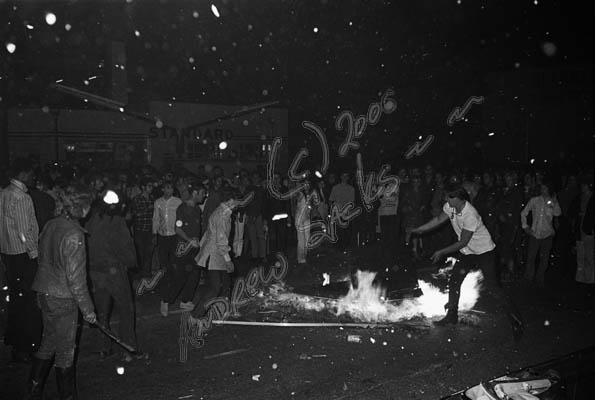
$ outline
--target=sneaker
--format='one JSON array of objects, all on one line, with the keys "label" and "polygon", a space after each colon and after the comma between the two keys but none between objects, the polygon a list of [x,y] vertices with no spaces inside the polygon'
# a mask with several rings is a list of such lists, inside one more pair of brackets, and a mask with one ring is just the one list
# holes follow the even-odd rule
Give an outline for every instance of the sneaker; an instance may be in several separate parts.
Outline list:
[{"label": "sneaker", "polygon": [[163,317],[167,317],[168,315],[168,303],[161,301],[160,306],[160,312]]},{"label": "sneaker", "polygon": [[188,302],[180,302],[180,309],[187,310],[187,311],[191,311],[194,309],[195,305],[190,301]]}]

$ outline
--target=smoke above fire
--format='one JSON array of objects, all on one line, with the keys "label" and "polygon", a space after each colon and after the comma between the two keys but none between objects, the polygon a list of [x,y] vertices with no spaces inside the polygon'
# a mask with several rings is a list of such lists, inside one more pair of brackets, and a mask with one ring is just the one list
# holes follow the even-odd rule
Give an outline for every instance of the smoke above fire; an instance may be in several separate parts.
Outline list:
[{"label": "smoke above fire", "polygon": [[[445,306],[448,301],[448,293],[440,290],[437,286],[422,280],[418,280],[418,284],[423,294],[418,297],[404,299],[398,302],[386,300],[386,289],[379,284],[373,283],[377,273],[368,271],[356,271],[358,285],[351,284],[349,291],[343,298],[335,299],[303,295],[280,290],[273,296],[276,300],[286,304],[290,303],[297,309],[313,311],[331,311],[338,316],[348,316],[354,320],[368,322],[395,322],[420,317],[430,318],[445,315]],[[478,300],[482,286],[483,276],[481,271],[473,271],[468,274],[462,284],[459,305],[459,311],[464,311],[472,309]]]}]

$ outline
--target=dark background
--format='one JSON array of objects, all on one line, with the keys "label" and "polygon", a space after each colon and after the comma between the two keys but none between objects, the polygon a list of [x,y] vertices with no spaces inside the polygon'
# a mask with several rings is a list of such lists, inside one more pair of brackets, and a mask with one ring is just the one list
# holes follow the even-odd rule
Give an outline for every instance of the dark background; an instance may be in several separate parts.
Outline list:
[{"label": "dark background", "polygon": [[[326,130],[333,155],[346,133],[334,130],[334,119],[342,109],[362,115],[387,87],[395,89],[398,110],[367,129],[362,139],[365,166],[376,169],[382,161],[407,166],[402,154],[421,136],[435,135],[436,140],[424,155],[413,160],[417,164],[500,166],[536,160],[536,165],[592,165],[593,127],[593,33],[592,14],[585,4],[560,1],[478,1],[462,0],[376,1],[372,0],[322,1],[273,0],[201,1],[162,0],[82,1],[0,1],[1,107],[87,107],[83,102],[48,89],[48,85],[62,78],[64,84],[105,96],[113,70],[105,47],[112,41],[125,41],[127,53],[128,102],[135,105],[151,100],[161,100],[240,105],[276,100],[290,111],[290,143],[292,147],[308,146],[315,160],[318,144],[299,126],[302,120],[314,121]],[[450,128],[445,121],[451,111],[472,96],[484,96],[484,104],[472,106],[467,118]],[[354,168],[354,152],[346,159],[332,161],[332,168]],[[57,21],[52,27],[44,21],[48,10],[56,15]],[[10,55],[4,46],[9,42],[16,44],[16,51]],[[210,10],[214,3],[220,12],[219,19]]]}]

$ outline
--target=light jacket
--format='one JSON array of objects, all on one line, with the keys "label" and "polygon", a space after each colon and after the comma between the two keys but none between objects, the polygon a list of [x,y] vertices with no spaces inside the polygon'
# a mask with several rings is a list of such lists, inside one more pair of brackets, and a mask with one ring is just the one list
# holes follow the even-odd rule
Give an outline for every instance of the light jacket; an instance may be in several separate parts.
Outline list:
[{"label": "light jacket", "polygon": [[231,228],[231,217],[232,211],[226,204],[222,203],[210,215],[207,229],[203,235],[200,242],[200,249],[199,253],[195,259],[198,265],[203,267],[207,266],[208,259],[208,270],[224,270],[228,272],[233,272],[233,266],[229,267],[231,259],[229,253],[231,249],[229,245],[229,236]]}]

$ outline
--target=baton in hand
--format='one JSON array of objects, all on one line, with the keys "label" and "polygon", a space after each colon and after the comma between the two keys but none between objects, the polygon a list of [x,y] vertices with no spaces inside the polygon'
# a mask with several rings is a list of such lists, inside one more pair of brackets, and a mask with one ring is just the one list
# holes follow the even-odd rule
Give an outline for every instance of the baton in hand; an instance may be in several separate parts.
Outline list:
[{"label": "baton in hand", "polygon": [[94,323],[102,332],[128,351],[132,353],[137,353],[137,350],[133,347],[121,341],[114,333],[104,326],[98,322]]}]

